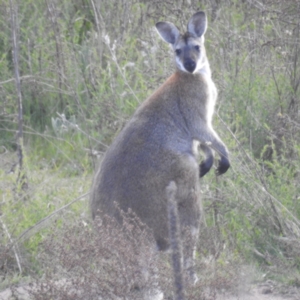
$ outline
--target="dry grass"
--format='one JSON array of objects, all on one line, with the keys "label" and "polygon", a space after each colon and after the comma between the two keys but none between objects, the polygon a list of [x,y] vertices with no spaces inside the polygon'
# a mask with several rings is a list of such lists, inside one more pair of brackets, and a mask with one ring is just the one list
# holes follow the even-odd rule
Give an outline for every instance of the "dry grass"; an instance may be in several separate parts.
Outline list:
[{"label": "dry grass", "polygon": [[[82,219],[74,225],[68,225],[66,221],[58,228],[53,226],[53,234],[44,241],[42,249],[38,259],[45,274],[42,279],[36,280],[34,286],[29,292],[34,299],[115,299],[161,299],[154,297],[159,295],[160,291],[164,293],[164,299],[173,299],[173,277],[169,254],[157,252],[154,247],[155,243],[151,231],[131,212],[123,213],[123,222],[122,226],[109,216],[102,220],[96,220],[93,225]],[[195,286],[186,287],[186,299],[216,300],[217,290],[233,289],[237,278],[237,266],[234,267],[230,260],[223,264],[216,261],[207,262],[199,258],[197,262],[197,268],[200,279]]]}]

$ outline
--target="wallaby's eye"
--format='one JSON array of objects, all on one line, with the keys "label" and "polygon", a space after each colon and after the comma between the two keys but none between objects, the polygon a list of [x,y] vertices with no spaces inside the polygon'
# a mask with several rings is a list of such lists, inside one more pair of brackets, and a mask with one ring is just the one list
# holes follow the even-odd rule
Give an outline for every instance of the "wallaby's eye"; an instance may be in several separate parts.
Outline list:
[{"label": "wallaby's eye", "polygon": [[200,51],[200,47],[197,45],[194,47],[196,51]]},{"label": "wallaby's eye", "polygon": [[176,49],[175,51],[176,55],[180,55],[181,53],[181,49]]}]

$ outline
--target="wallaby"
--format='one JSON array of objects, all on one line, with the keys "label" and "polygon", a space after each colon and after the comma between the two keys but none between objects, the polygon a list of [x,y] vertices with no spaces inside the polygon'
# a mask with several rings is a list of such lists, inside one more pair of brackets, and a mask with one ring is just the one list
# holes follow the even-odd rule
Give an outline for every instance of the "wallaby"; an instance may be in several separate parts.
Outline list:
[{"label": "wallaby", "polygon": [[[164,40],[171,45],[174,51],[177,71],[168,78],[166,82],[147,99],[142,103],[126,126],[116,138],[104,156],[102,163],[94,179],[91,198],[91,208],[93,219],[96,215],[107,214],[120,219],[119,208],[126,211],[130,208],[147,225],[152,229],[159,250],[165,250],[170,246],[168,229],[167,194],[166,189],[172,181],[176,187],[175,197],[177,205],[181,231],[185,228],[189,228],[192,238],[192,247],[183,244],[183,256],[184,268],[193,276],[193,258],[199,229],[200,217],[199,177],[205,175],[213,165],[213,149],[221,157],[216,171],[218,175],[226,172],[229,167],[228,150],[211,126],[217,92],[216,88],[211,78],[211,72],[204,46],[204,35],[207,28],[207,19],[204,12],[198,12],[189,19],[186,33],[181,34],[174,24],[167,22],[160,22],[156,24],[157,31]],[[197,161],[198,144],[206,155],[205,160],[199,166]]]}]

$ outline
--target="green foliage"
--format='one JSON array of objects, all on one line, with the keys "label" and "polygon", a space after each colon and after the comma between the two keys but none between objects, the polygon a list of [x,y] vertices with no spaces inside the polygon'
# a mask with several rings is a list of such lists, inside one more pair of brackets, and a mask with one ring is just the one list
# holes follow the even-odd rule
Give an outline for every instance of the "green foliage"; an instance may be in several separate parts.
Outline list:
[{"label": "green foliage", "polygon": [[[55,214],[50,218],[51,214],[76,198],[85,191],[89,189],[91,179],[89,175],[81,173],[81,176],[74,176],[71,171],[65,168],[57,168],[50,170],[46,165],[42,170],[40,165],[36,165],[32,162],[28,162],[28,166],[35,166],[32,168],[27,168],[27,173],[31,186],[25,197],[21,198],[12,190],[14,183],[13,173],[9,177],[4,173],[0,174],[2,188],[0,193],[1,199],[4,199],[1,204],[1,219],[2,225],[5,224],[7,232],[16,239],[20,238],[19,243],[21,243],[23,249],[22,253],[26,253],[27,261],[25,270],[23,270],[24,274],[41,271],[36,267],[36,256],[39,250],[40,244],[51,231],[48,225],[56,221],[56,228],[60,228],[61,218],[66,220],[74,215],[84,214],[88,215],[86,204],[83,202],[78,202],[69,207],[67,211],[62,210],[59,214]],[[4,234],[2,243],[10,245],[10,237]]]}]

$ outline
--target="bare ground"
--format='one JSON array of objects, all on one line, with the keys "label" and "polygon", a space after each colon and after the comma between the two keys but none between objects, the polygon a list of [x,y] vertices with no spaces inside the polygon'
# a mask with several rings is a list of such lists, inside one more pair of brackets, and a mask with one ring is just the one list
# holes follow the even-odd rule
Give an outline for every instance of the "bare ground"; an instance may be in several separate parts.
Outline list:
[{"label": "bare ground", "polygon": [[[268,283],[260,284],[250,285],[244,288],[244,290],[235,293],[234,295],[227,292],[217,294],[216,300],[300,300],[300,290],[295,288],[290,288],[280,292],[284,292],[284,295],[279,293],[273,283],[267,282]],[[0,300],[31,300],[27,290],[30,286],[18,286],[20,287],[8,288],[0,292]]]},{"label": "bare ground", "polygon": [[300,291],[299,291],[292,289],[288,291],[284,295],[279,293],[280,292],[275,291],[270,287],[267,285],[254,285],[256,286],[252,286],[247,290],[239,292],[237,295],[227,294],[220,294],[218,295],[216,300],[288,300],[286,299],[293,300],[299,300],[300,298]]}]

